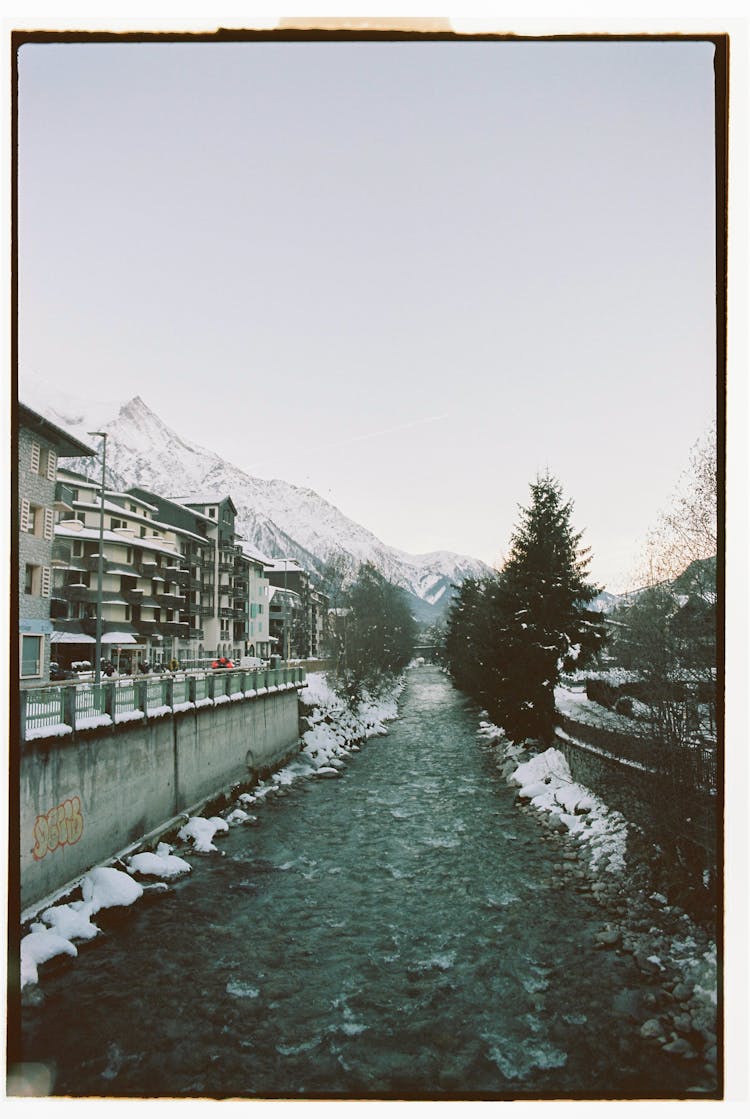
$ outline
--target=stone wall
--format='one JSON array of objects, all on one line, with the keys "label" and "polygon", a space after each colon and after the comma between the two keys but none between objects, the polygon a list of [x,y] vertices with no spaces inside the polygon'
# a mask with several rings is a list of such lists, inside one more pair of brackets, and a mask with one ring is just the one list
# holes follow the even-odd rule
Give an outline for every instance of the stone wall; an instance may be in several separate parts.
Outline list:
[{"label": "stone wall", "polygon": [[667,776],[647,771],[631,762],[608,755],[581,742],[574,742],[560,735],[555,745],[565,756],[574,780],[588,788],[610,807],[618,811],[645,831],[646,835],[658,842],[661,830],[666,828],[681,835],[683,839],[705,858],[707,865],[715,865],[719,831],[719,807],[716,797],[671,781]]},{"label": "stone wall", "polygon": [[292,689],[236,702],[230,702],[161,717],[82,732],[61,738],[40,739],[24,744],[20,761],[20,847],[21,911],[27,911],[69,884],[94,865],[105,863],[181,813],[189,811],[228,788],[274,768],[299,747],[299,703],[297,691]]}]

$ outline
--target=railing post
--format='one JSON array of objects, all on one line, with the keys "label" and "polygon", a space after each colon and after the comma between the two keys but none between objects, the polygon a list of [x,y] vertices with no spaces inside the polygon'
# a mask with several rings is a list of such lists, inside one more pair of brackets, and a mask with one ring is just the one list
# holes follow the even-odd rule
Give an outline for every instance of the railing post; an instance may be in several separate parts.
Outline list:
[{"label": "railing post", "polygon": [[135,710],[141,709],[143,713],[143,721],[146,722],[148,718],[147,712],[148,708],[147,680],[143,679],[136,682],[135,687]]},{"label": "railing post", "polygon": [[115,685],[114,681],[108,681],[104,686],[104,713],[109,716],[113,725],[115,720]]},{"label": "railing post", "polygon": [[63,723],[71,726],[74,733],[76,729],[76,700],[78,689],[76,685],[69,685],[64,688],[63,693]]},{"label": "railing post", "polygon": [[196,677],[191,675],[187,679],[188,687],[187,698],[189,702],[195,704],[196,700]]},{"label": "railing post", "polygon": [[20,739],[22,743],[26,741],[26,726],[27,710],[28,696],[26,690],[22,689],[20,693],[19,720]]},{"label": "railing post", "polygon": [[210,673],[207,678],[207,696],[213,701],[215,697],[215,689],[216,673]]},{"label": "railing post", "polygon": [[170,676],[166,678],[165,685],[166,683],[164,699],[165,706],[169,706],[174,715],[174,679]]}]

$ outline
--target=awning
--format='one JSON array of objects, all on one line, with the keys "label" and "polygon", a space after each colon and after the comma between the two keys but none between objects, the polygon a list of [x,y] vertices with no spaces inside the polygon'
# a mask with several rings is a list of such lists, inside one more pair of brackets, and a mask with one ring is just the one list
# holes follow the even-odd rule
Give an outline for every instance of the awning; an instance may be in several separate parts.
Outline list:
[{"label": "awning", "polygon": [[137,644],[136,639],[132,633],[120,632],[111,632],[102,635],[102,644],[111,645]]},{"label": "awning", "polygon": [[82,644],[96,644],[95,638],[86,634],[67,631],[54,631],[49,639],[51,644],[67,643]]}]

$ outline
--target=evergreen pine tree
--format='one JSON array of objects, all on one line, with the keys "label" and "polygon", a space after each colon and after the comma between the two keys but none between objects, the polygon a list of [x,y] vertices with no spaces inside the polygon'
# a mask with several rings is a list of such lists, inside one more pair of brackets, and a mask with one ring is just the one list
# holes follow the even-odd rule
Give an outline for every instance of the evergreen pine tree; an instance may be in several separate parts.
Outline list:
[{"label": "evergreen pine tree", "polygon": [[571,525],[572,503],[564,500],[560,484],[547,473],[531,485],[531,499],[512,537],[509,557],[500,574],[498,590],[492,610],[497,653],[496,684],[492,712],[515,742],[531,736],[547,742],[553,736],[555,714],[554,689],[564,668],[586,661],[601,645],[605,635],[599,616],[585,608],[600,590],[587,579],[590,552],[581,548],[582,533],[574,532]]}]

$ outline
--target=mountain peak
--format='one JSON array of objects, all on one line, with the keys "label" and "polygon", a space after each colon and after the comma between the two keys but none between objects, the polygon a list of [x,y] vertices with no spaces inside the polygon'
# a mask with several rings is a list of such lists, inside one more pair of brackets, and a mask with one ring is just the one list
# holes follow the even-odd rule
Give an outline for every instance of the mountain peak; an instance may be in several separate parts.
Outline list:
[{"label": "mountain peak", "polygon": [[[237,510],[236,524],[239,535],[258,551],[271,557],[293,556],[314,575],[321,575],[329,560],[342,554],[353,573],[364,563],[371,563],[391,582],[405,590],[433,617],[443,612],[452,595],[449,588],[471,574],[480,575],[490,571],[480,560],[441,551],[418,557],[389,546],[314,491],[279,480],[270,481],[252,477],[217,454],[182,439],[138,395],[109,407],[106,421],[96,420],[108,432],[107,463],[112,483],[123,490],[136,484],[160,494],[230,493]],[[67,417],[47,404],[45,414],[74,433],[91,414],[86,403],[66,404]],[[58,395],[52,390],[47,398],[58,404]],[[88,464],[82,462],[73,468],[85,471]]]}]

